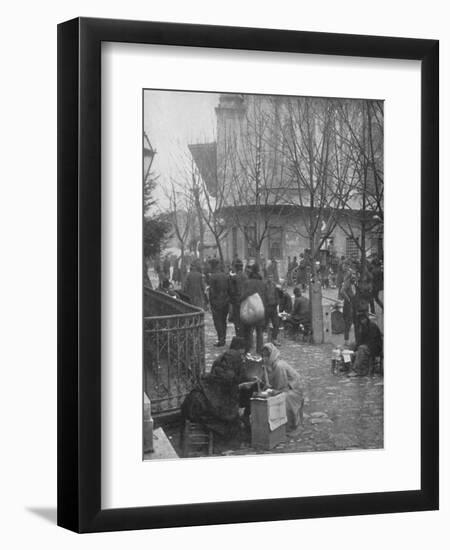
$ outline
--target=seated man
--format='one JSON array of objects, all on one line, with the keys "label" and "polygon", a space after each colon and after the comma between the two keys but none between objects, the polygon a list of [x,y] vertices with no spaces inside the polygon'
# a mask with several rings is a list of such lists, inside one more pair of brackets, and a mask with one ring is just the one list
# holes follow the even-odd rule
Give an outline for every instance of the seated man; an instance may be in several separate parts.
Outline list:
[{"label": "seated man", "polygon": [[280,284],[281,285],[277,285],[279,304],[279,312],[282,313],[291,314],[293,305],[291,297],[284,286]]},{"label": "seated man", "polygon": [[382,356],[383,352],[383,338],[380,330],[378,326],[374,321],[370,320],[366,313],[362,313],[358,315],[358,330],[356,336],[356,351],[353,369],[356,376],[364,376],[368,374],[372,374],[375,359]]},{"label": "seated man", "polygon": [[285,322],[287,326],[296,329],[303,327],[303,334],[309,334],[311,329],[310,308],[310,302],[307,298],[303,296],[300,287],[296,287],[294,290],[294,303],[291,316],[287,317]]}]

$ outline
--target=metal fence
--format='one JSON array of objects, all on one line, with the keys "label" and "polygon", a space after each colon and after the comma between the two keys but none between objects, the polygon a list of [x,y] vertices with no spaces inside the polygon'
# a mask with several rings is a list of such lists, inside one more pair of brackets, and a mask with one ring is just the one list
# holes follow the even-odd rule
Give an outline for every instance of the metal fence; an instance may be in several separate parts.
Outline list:
[{"label": "metal fence", "polygon": [[144,389],[151,400],[152,413],[155,417],[161,414],[176,411],[180,406],[183,400],[204,371],[205,365],[204,340],[204,313],[201,309],[156,291],[146,290],[144,298]]}]

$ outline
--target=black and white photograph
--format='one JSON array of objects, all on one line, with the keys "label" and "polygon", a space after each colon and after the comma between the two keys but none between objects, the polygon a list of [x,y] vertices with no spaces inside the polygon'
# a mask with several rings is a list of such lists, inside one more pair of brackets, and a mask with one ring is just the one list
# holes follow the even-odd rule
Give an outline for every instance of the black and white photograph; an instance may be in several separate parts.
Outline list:
[{"label": "black and white photograph", "polygon": [[142,91],[143,257],[143,458],[147,460],[285,453],[354,451],[384,448],[383,250],[384,246],[384,100],[375,98],[343,98],[147,89]]},{"label": "black and white photograph", "polygon": [[450,368],[450,284],[450,133],[450,61],[449,4],[441,1],[397,3],[381,0],[365,9],[359,0],[308,2],[183,1],[159,2],[89,0],[38,2],[5,3],[1,99],[4,142],[2,164],[2,347],[2,524],[0,547],[28,549],[43,540],[47,550],[143,548],[159,549],[274,550],[285,544],[319,550],[388,550],[397,539],[409,550],[447,549],[450,517]]}]

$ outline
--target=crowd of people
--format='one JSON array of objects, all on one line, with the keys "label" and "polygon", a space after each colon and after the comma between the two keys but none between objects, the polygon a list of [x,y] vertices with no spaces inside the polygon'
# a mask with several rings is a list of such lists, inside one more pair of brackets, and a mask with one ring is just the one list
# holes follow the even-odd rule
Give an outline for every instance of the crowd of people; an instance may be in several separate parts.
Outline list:
[{"label": "crowd of people", "polygon": [[[325,267],[319,261],[315,267],[306,251],[292,260],[288,259],[288,267],[285,279],[280,278],[278,263],[273,259],[267,263],[263,260],[259,263],[251,260],[244,262],[236,256],[231,264],[225,264],[216,258],[207,258],[202,263],[198,260],[192,261],[187,272],[180,276],[179,261],[171,262],[168,256],[154,267],[159,277],[159,289],[205,310],[210,309],[217,335],[216,347],[222,347],[226,344],[228,320],[234,325],[236,335],[245,339],[247,353],[252,350],[254,332],[256,336],[256,354],[262,353],[263,333],[270,327],[270,341],[279,346],[278,337],[281,322],[289,329],[296,331],[300,329],[306,334],[311,333],[311,312],[309,300],[305,295],[310,281],[319,276],[323,286],[337,287],[338,300],[342,309],[344,345],[348,345],[352,325],[356,341],[359,331],[360,315],[375,314],[375,303],[382,309],[383,305],[379,295],[383,288],[383,275],[382,262],[376,257],[362,263],[357,259],[331,255]],[[241,314],[241,304],[254,293],[260,296],[264,309],[264,318],[254,323],[244,323]],[[293,301],[287,289],[290,283],[293,287]]]},{"label": "crowd of people", "polygon": [[[198,263],[193,263],[180,292],[187,295],[191,303],[204,309],[210,308],[217,336],[216,347],[222,347],[226,344],[228,320],[234,325],[235,336],[244,338],[245,350],[249,354],[253,349],[253,335],[256,334],[256,354],[261,355],[264,339],[263,334],[267,331],[270,341],[276,345],[280,345],[278,338],[281,323],[294,327],[301,325],[310,327],[310,313],[309,300],[303,296],[300,288],[294,289],[294,301],[279,276],[277,262],[273,259],[267,267],[261,268],[256,262],[247,262],[246,267],[237,256],[228,270],[215,257],[209,261],[204,274]],[[242,316],[242,304],[253,295],[258,295],[261,301],[263,312],[256,321],[251,321]]]},{"label": "crowd of people", "polygon": [[[305,292],[312,277],[310,259],[301,253],[299,263],[296,258],[290,263],[285,282],[280,276],[277,262],[272,259],[269,263],[243,262],[236,256],[231,265],[224,265],[218,258],[209,258],[204,262],[192,261],[182,281],[177,281],[177,275],[169,261],[161,263],[159,272],[160,290],[189,302],[195,306],[211,312],[217,339],[215,346],[222,349],[227,343],[227,322],[234,324],[234,333],[229,347],[214,362],[210,372],[202,377],[183,403],[182,414],[184,418],[200,423],[222,437],[231,437],[243,427],[248,436],[249,426],[250,398],[257,391],[268,387],[286,394],[286,406],[289,429],[294,430],[302,423],[304,396],[304,385],[296,369],[283,360],[278,337],[281,322],[287,328],[311,330],[311,307]],[[382,262],[375,258],[362,264],[355,259],[340,257],[334,266],[332,284],[336,287],[343,318],[344,347],[353,350],[353,361],[350,370],[353,375],[366,376],[374,365],[374,359],[383,355],[383,343],[381,331],[371,315],[375,309],[375,303],[384,308],[379,294],[383,287]],[[244,314],[243,304],[257,295],[264,314],[249,320]],[[257,378],[248,375],[246,365],[256,360],[262,365],[262,375]],[[353,324],[355,342],[349,343],[350,330]],[[293,300],[288,289],[287,280],[293,285]],[[317,267],[315,277],[321,271]]]}]

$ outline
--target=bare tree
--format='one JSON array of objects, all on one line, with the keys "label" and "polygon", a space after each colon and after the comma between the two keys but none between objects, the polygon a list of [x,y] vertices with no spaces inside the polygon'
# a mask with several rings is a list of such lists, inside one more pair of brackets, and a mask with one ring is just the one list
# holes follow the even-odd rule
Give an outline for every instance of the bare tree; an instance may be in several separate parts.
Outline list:
[{"label": "bare tree", "polygon": [[[261,257],[261,248],[269,233],[270,227],[279,225],[284,206],[285,187],[282,180],[284,167],[281,155],[276,143],[278,136],[275,121],[277,105],[264,96],[248,96],[245,114],[236,130],[227,136],[227,150],[226,161],[228,165],[227,173],[224,179],[224,188],[228,189],[228,194],[224,198],[226,218],[243,233],[249,247],[253,249],[257,260]],[[225,178],[229,183],[225,187]]]},{"label": "bare tree", "polygon": [[166,197],[168,200],[168,208],[165,214],[172,227],[175,236],[178,242],[181,253],[181,267],[185,266],[186,260],[186,254],[189,249],[194,231],[196,215],[195,208],[195,202],[191,193],[187,192],[183,186],[172,181],[166,192]]},{"label": "bare tree", "polygon": [[[321,248],[332,233],[336,225],[339,196],[338,189],[346,178],[347,166],[342,164],[336,144],[334,130],[335,119],[333,103],[325,99],[302,97],[295,97],[285,99],[283,114],[280,118],[280,125],[284,137],[283,146],[288,165],[288,172],[293,192],[287,197],[293,207],[300,207],[302,215],[296,217],[291,229],[309,242],[309,260],[311,275],[309,291],[311,304],[313,337],[315,343],[323,343],[323,320],[321,284],[317,267]],[[341,173],[338,178],[333,180],[331,173],[337,166]]]},{"label": "bare tree", "polygon": [[151,287],[151,283],[148,275],[148,268],[152,260],[159,257],[161,250],[165,245],[170,229],[170,225],[162,214],[156,210],[157,202],[155,196],[155,192],[158,182],[158,177],[152,170],[153,161],[156,151],[153,147],[147,134],[144,131],[143,138],[144,147],[143,184],[144,217],[143,224],[143,274],[144,284]]},{"label": "bare tree", "polygon": [[217,183],[214,190],[209,189],[205,180],[196,168],[192,175],[193,186],[195,195],[199,197],[200,210],[200,214],[206,226],[213,237],[221,261],[224,262],[224,257],[222,245],[223,240],[228,234],[229,228],[223,216],[223,209],[225,205],[226,188],[221,178]]},{"label": "bare tree", "polygon": [[384,218],[384,181],[383,158],[383,103],[379,101],[363,100],[357,102],[342,102],[339,106],[338,115],[340,123],[337,128],[338,139],[343,143],[343,148],[348,161],[351,165],[354,174],[351,193],[341,197],[343,212],[338,221],[339,225],[344,232],[355,244],[359,250],[361,262],[361,271],[364,272],[366,263],[367,238],[374,230],[378,233],[382,231]]}]

